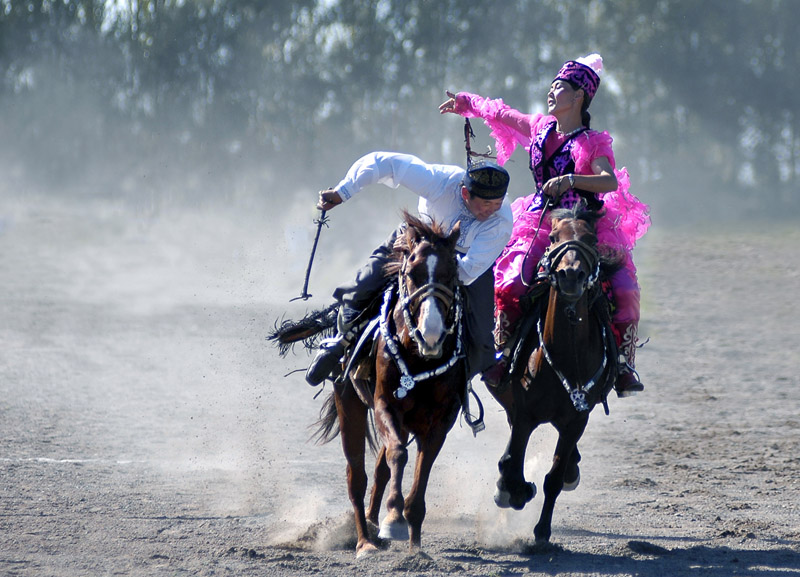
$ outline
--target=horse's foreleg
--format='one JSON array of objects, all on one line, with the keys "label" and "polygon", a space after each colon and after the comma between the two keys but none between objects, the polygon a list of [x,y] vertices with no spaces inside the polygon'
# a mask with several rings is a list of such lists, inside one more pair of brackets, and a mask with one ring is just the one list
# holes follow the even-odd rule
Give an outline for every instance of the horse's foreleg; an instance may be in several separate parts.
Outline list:
[{"label": "horse's foreleg", "polygon": [[367,520],[377,527],[380,510],[384,494],[385,488],[390,478],[390,470],[387,463],[386,456],[386,446],[382,445],[376,463],[374,471],[374,480],[369,507],[367,511]]},{"label": "horse's foreleg", "polygon": [[405,512],[410,531],[408,546],[412,551],[422,545],[422,523],[425,519],[426,508],[425,503],[425,492],[428,487],[428,482],[433,464],[442,448],[447,431],[443,434],[438,434],[433,438],[428,438],[421,444],[417,453],[417,459],[413,483],[406,499]]},{"label": "horse's foreleg", "polygon": [[387,513],[380,525],[379,537],[383,539],[404,540],[408,538],[408,528],[406,520],[403,514],[404,503],[402,491],[402,484],[404,469],[408,459],[408,453],[406,447],[407,435],[402,432],[399,420],[394,412],[387,405],[385,401],[377,399],[375,405],[375,416],[376,426],[383,439],[385,458],[390,477],[388,485],[389,489],[386,504]]},{"label": "horse's foreleg", "polygon": [[505,452],[498,464],[500,473],[494,498],[496,505],[502,508],[512,507],[517,510],[524,508],[525,504],[532,500],[536,493],[536,484],[526,482],[524,476],[524,461],[529,439],[535,427],[528,419],[516,415],[512,425],[510,438]]},{"label": "horse's foreleg", "polygon": [[581,457],[577,445],[576,445],[568,461],[565,473],[563,491],[571,491],[576,489],[580,481],[580,473],[579,464]]},{"label": "horse's foreleg", "polygon": [[367,408],[360,400],[351,386],[345,386],[340,394],[335,392],[335,400],[339,419],[343,450],[347,464],[347,480],[349,497],[354,510],[357,539],[356,554],[359,556],[377,549],[370,541],[364,508],[364,500],[368,481],[365,469],[365,454],[367,415]]},{"label": "horse's foreleg", "polygon": [[514,403],[514,398],[511,384],[508,384],[504,389],[500,390],[496,387],[486,385],[486,388],[498,403],[504,410],[508,424],[511,426],[513,417]]},{"label": "horse's foreleg", "polygon": [[445,422],[428,433],[422,441],[418,440],[418,450],[415,467],[415,477],[408,495],[406,499],[404,512],[410,528],[409,546],[412,551],[421,546],[421,529],[426,513],[425,494],[433,465],[443,446],[450,427]]},{"label": "horse's foreleg", "polygon": [[544,492],[544,501],[539,520],[534,529],[534,535],[537,542],[546,542],[550,540],[552,517],[556,500],[564,486],[564,480],[567,469],[573,462],[572,455],[588,421],[588,418],[573,424],[567,429],[559,430],[559,436],[551,469],[545,477],[543,488]]}]

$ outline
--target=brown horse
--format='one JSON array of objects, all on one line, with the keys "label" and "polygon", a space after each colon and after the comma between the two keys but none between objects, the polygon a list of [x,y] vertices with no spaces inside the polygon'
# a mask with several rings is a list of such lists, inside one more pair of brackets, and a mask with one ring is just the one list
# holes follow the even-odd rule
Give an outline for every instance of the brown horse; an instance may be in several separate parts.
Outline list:
[{"label": "brown horse", "polygon": [[[467,382],[461,344],[461,301],[455,248],[459,233],[459,224],[447,234],[437,225],[429,225],[406,213],[407,228],[395,246],[395,258],[387,267],[387,273],[398,281],[388,284],[381,311],[380,325],[373,352],[337,379],[319,423],[321,440],[328,441],[340,433],[347,466],[348,493],[354,509],[357,534],[356,556],[377,550],[368,530],[368,522],[377,525],[383,495],[388,483],[387,514],[380,526],[379,539],[408,539],[411,551],[421,546],[421,528],[425,514],[425,493],[432,467],[465,400]],[[369,432],[368,419],[370,408],[382,443],[377,458],[369,509],[365,512],[364,502],[367,486],[365,467],[365,447]],[[413,484],[407,497],[402,494],[403,472],[408,459],[407,445],[412,434],[416,441],[417,453]]]},{"label": "brown horse", "polygon": [[600,288],[599,276],[601,264],[613,266],[613,262],[600,257],[594,226],[598,214],[578,208],[574,210],[559,209],[552,213],[551,243],[540,264],[540,278],[549,284],[549,291],[539,297],[540,314],[531,316],[531,331],[518,349],[522,362],[511,383],[514,398],[511,412],[511,435],[505,452],[499,463],[500,474],[495,499],[497,506],[521,509],[535,496],[536,486],[525,481],[523,470],[526,449],[533,430],[542,423],[551,423],[559,433],[552,466],[544,481],[544,504],[534,533],[537,543],[550,540],[552,516],[556,500],[561,491],[575,489],[579,481],[577,444],[585,429],[592,408],[605,398],[616,377],[616,348],[608,327],[607,299]]}]

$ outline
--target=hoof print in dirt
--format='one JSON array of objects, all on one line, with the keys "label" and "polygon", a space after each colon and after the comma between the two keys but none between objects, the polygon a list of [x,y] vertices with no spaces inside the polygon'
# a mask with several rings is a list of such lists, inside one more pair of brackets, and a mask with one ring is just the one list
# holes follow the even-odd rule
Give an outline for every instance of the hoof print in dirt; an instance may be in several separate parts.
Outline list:
[{"label": "hoof print in dirt", "polygon": [[407,554],[394,568],[395,571],[420,572],[435,570],[439,571],[441,569],[431,556],[421,551],[416,551],[418,552]]},{"label": "hoof print in dirt", "polygon": [[244,547],[238,547],[234,546],[229,548],[226,552],[226,555],[231,556],[238,556],[253,559],[263,559],[267,556],[263,553],[261,553],[252,548]]}]

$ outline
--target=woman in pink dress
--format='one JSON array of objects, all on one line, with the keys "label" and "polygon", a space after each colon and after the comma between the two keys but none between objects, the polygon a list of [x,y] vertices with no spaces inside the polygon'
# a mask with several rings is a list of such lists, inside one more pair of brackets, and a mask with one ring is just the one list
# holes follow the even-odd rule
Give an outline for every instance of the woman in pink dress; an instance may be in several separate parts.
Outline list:
[{"label": "woman in pink dress", "polygon": [[603,210],[604,214],[597,224],[599,244],[622,255],[624,265],[611,279],[615,305],[612,322],[620,353],[620,377],[616,385],[618,397],[630,396],[644,389],[635,370],[635,354],[638,332],[640,291],[631,252],[636,242],[650,226],[649,208],[629,192],[630,182],[626,169],[616,170],[610,134],[591,130],[588,108],[599,86],[603,59],[597,54],[564,63],[553,81],[547,96],[547,114],[524,114],[505,105],[502,99],[490,99],[464,92],[448,95],[449,99],[440,106],[440,112],[483,119],[492,132],[496,145],[498,164],[504,164],[520,143],[528,150],[536,191],[513,202],[514,227],[511,238],[495,265],[495,342],[499,360],[497,365],[483,374],[487,384],[496,386],[505,369],[510,351],[509,339],[522,313],[520,301],[534,277],[540,259],[549,243],[550,222],[541,212],[546,208],[571,208],[583,198],[591,208]]}]

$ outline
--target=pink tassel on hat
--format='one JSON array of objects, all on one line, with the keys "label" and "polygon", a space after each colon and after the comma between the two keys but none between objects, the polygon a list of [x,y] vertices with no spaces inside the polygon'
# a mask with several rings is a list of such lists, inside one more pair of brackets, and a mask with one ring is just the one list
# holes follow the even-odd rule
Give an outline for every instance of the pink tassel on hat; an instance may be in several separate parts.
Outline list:
[{"label": "pink tassel on hat", "polygon": [[600,54],[596,53],[593,53],[588,55],[581,58],[576,59],[576,61],[589,67],[596,73],[599,75],[603,68],[603,60]]}]

